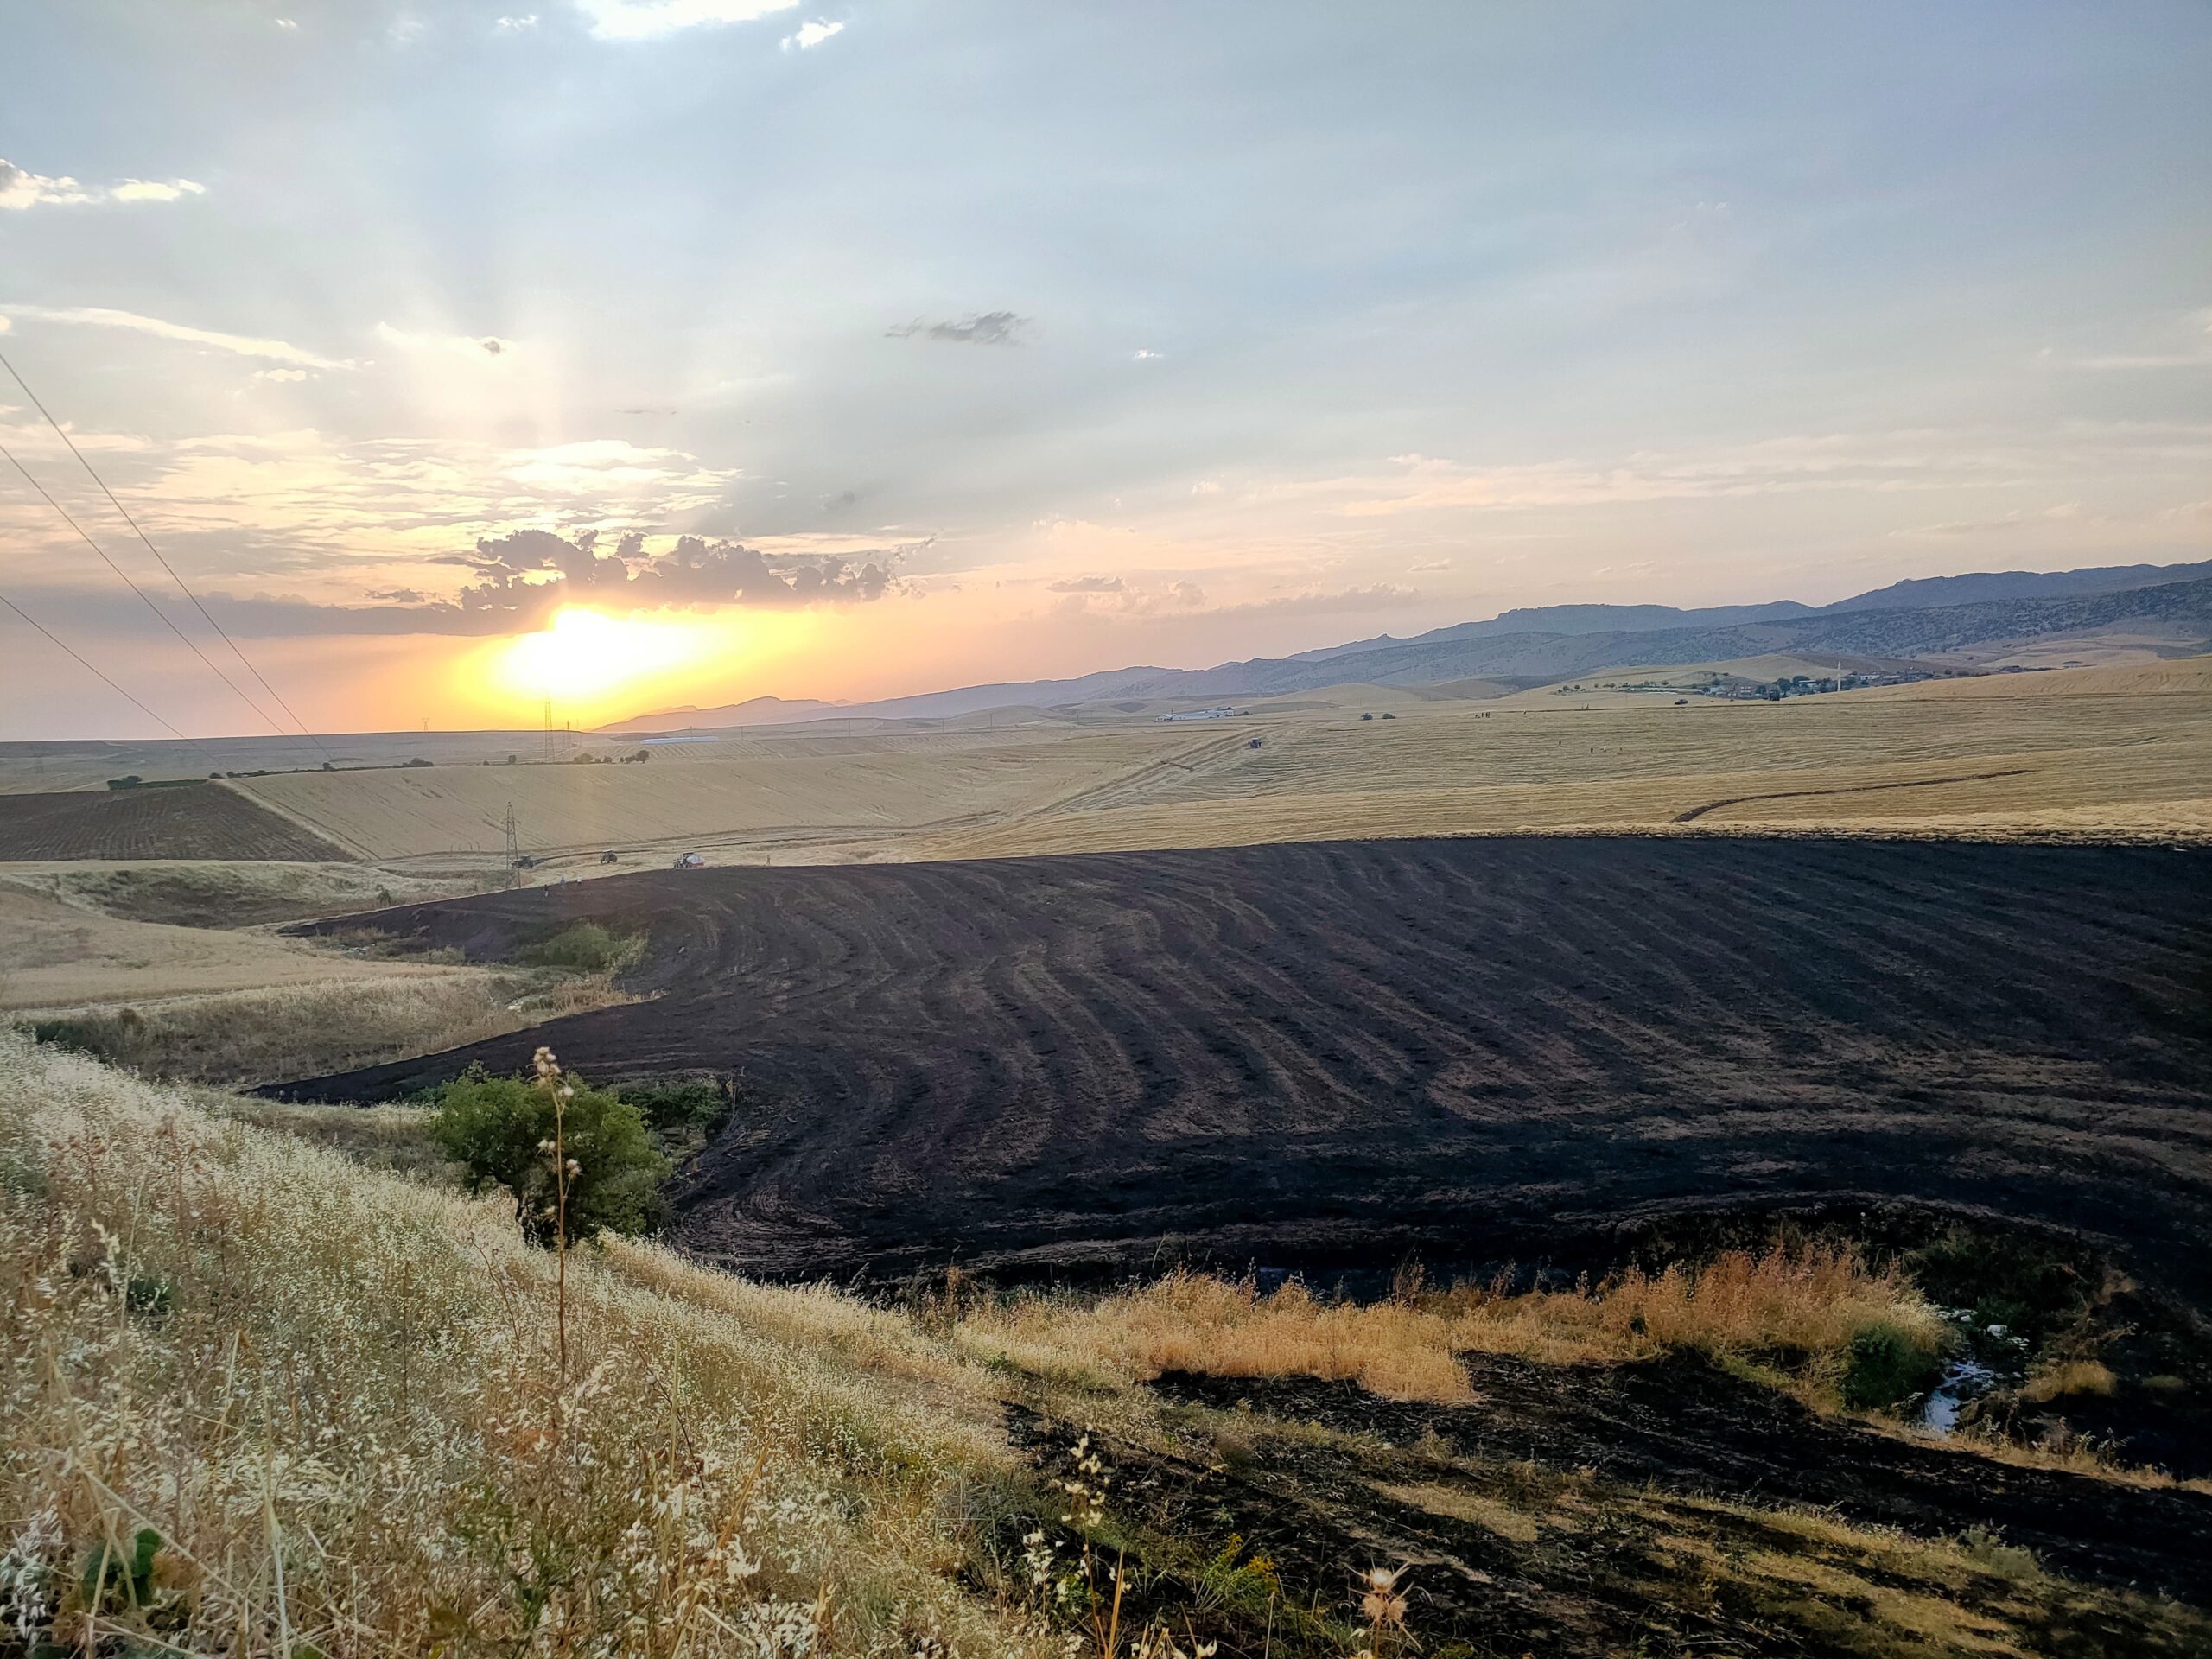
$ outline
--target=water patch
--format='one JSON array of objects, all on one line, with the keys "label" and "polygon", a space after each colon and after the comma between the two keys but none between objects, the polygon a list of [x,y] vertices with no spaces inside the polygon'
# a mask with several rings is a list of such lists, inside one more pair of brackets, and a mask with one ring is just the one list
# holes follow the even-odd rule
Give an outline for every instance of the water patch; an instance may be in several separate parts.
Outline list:
[{"label": "water patch", "polygon": [[1938,1383],[1928,1392],[1909,1420],[1921,1432],[1939,1439],[1955,1433],[1963,1408],[1999,1386],[2018,1383],[2024,1376],[2027,1343],[2002,1323],[1985,1324],[1974,1310],[1943,1308],[1937,1310],[1960,1333],[1960,1351],[1946,1363]]},{"label": "water patch", "polygon": [[1927,1394],[1915,1424],[1923,1433],[1944,1438],[1955,1432],[1961,1411],[1967,1402],[1988,1392],[2000,1380],[1997,1370],[1968,1357],[1949,1362],[1936,1386]]}]

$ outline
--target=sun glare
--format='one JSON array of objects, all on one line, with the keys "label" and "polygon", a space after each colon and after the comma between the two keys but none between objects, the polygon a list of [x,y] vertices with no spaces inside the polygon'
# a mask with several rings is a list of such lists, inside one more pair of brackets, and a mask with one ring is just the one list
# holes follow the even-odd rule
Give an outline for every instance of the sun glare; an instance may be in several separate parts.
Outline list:
[{"label": "sun glare", "polygon": [[499,690],[524,699],[550,696],[556,704],[594,707],[613,694],[643,690],[645,683],[679,671],[696,661],[707,644],[698,626],[613,616],[579,607],[559,611],[547,629],[511,640],[498,650],[493,675]]},{"label": "sun glare", "polygon": [[764,616],[751,613],[613,615],[580,606],[563,608],[539,632],[489,644],[466,660],[457,688],[465,701],[480,704],[493,715],[534,726],[540,701],[550,698],[556,720],[581,725],[633,715],[657,704],[732,699],[741,674],[786,656],[814,635],[810,620],[798,613]]}]

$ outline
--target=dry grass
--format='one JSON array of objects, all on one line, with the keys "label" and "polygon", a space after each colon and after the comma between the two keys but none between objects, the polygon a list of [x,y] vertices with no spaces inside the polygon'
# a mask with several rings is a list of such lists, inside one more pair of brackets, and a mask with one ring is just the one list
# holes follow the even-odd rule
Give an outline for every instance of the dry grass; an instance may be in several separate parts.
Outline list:
[{"label": "dry grass", "polygon": [[2031,1375],[2019,1391],[2020,1399],[2030,1403],[2042,1403],[2065,1397],[2088,1395],[2107,1397],[2116,1393],[2118,1380],[2108,1367],[2096,1360],[2072,1359],[2043,1369]]},{"label": "dry grass", "polygon": [[118,918],[73,898],[0,880],[0,1010],[50,1011],[339,982],[352,983],[450,975],[452,970],[406,963],[368,963],[302,942],[254,931],[230,931]]},{"label": "dry grass", "polygon": [[1897,1269],[1872,1270],[1844,1248],[1811,1247],[1723,1254],[1701,1269],[1623,1274],[1594,1287],[1516,1294],[1468,1287],[1416,1300],[1367,1304],[1321,1300],[1296,1282],[1263,1295],[1251,1285],[1185,1273],[1084,1306],[1041,1298],[974,1312],[959,1330],[962,1342],[977,1354],[1002,1353],[1026,1369],[1141,1381],[1175,1370],[1233,1376],[1304,1376],[1354,1382],[1379,1396],[1456,1403],[1471,1396],[1458,1355],[1468,1351],[1513,1354],[1550,1364],[1628,1359],[1682,1348],[1719,1357],[1786,1356],[1816,1395],[1832,1387],[1847,1349],[1861,1332],[1886,1328],[1921,1351],[1936,1352],[1946,1340],[1943,1322]]},{"label": "dry grass", "polygon": [[696,757],[663,749],[645,766],[480,767],[278,776],[238,782],[255,799],[366,858],[500,849],[499,823],[512,800],[532,850],[621,848],[734,835],[772,837],[793,834],[827,842],[908,837],[956,819],[984,822],[1038,811],[1068,793],[1186,750],[1203,739],[1189,728],[1144,725],[1074,735],[1051,728],[1020,734],[931,734],[827,747],[799,738],[702,745]]},{"label": "dry grass", "polygon": [[566,977],[496,975],[466,969],[432,976],[321,982],[130,1005],[48,1012],[35,1024],[67,1045],[159,1078],[250,1084],[319,1075],[435,1052],[516,1031],[551,1018],[632,1000],[603,975]]},{"label": "dry grass", "polygon": [[126,921],[232,930],[460,895],[479,885],[463,879],[401,874],[377,868],[347,864],[228,861],[69,861],[7,867],[4,884]]},{"label": "dry grass", "polygon": [[[334,1153],[195,1109],[185,1094],[0,1037],[0,1507],[11,1529],[0,1564],[0,1619],[88,1649],[116,1630],[154,1637],[131,1650],[293,1656],[836,1654],[1037,1651],[1039,1632],[957,1587],[965,1494],[1004,1472],[1004,1455],[980,1371],[921,1353],[836,1298],[757,1291],[700,1297],[696,1271],[641,1245],[585,1257],[570,1274],[571,1382],[556,1381],[550,1258],[524,1246],[502,1207],[359,1168]],[[147,1575],[100,1573],[149,1529],[159,1541]],[[932,1386],[887,1389],[866,1370],[874,1347]]]},{"label": "dry grass", "polygon": [[1048,811],[943,839],[935,850],[950,855],[1003,855],[1343,837],[1671,829],[1681,814],[1726,799],[1741,802],[1700,816],[1700,829],[2074,834],[2142,831],[2198,839],[2212,835],[2212,807],[2202,780],[2212,769],[2212,659],[2191,659],[2148,679],[2133,668],[2006,678],[2000,695],[1972,680],[1760,703],[1673,706],[1670,699],[1540,697],[1516,705],[1440,703],[1402,709],[1393,721],[1361,722],[1352,712],[1290,713],[1237,724],[1264,741],[1258,751],[1239,746],[1189,768],[1155,768]]}]

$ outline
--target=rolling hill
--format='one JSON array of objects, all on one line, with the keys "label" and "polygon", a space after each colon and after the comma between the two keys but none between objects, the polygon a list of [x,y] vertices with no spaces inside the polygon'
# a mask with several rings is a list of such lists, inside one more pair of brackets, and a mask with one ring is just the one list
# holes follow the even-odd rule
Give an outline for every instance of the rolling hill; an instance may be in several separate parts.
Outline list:
[{"label": "rolling hill", "polygon": [[1524,609],[1402,639],[1385,636],[1279,658],[1257,658],[1197,670],[1145,667],[1109,670],[1066,680],[982,684],[865,703],[816,706],[764,697],[719,708],[658,711],[603,728],[610,734],[716,728],[815,718],[946,719],[1018,704],[1046,708],[1116,701],[1270,696],[1351,683],[1414,688],[1480,678],[1541,684],[1603,669],[1674,666],[1774,655],[1942,659],[1980,646],[2126,631],[2179,654],[2212,643],[2212,563],[2185,565],[2118,567],[2055,573],[2007,572],[1907,582],[1815,609],[1793,601],[1688,610],[1661,606],[1577,605]]}]

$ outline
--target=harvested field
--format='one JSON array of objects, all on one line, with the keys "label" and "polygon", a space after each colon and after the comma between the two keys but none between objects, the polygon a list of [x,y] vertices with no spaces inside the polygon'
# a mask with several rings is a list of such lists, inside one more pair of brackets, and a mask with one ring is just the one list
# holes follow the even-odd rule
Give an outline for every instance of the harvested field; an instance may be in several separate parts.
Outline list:
[{"label": "harvested field", "polygon": [[461,878],[407,874],[353,863],[290,863],[276,861],[51,861],[0,868],[0,887],[51,896],[68,905],[124,921],[232,931],[475,891],[488,884]]},{"label": "harvested field", "polygon": [[[1144,701],[892,729],[845,731],[828,721],[656,747],[645,766],[486,765],[484,746],[453,734],[435,766],[297,772],[232,780],[229,797],[193,789],[16,797],[0,807],[0,855],[95,857],[105,842],[25,837],[10,855],[5,826],[46,810],[108,822],[119,811],[168,813],[197,800],[231,816],[247,801],[268,809],[275,849],[304,836],[313,853],[497,879],[503,867],[506,810],[515,808],[524,852],[572,877],[666,864],[674,851],[702,849],[712,863],[846,863],[1472,833],[1606,832],[1694,823],[1701,830],[2212,839],[2212,657],[2108,668],[1952,680],[1757,704],[1547,689],[1501,697],[1494,683],[1408,689],[1346,685],[1244,703],[1249,716],[1218,723],[1159,725],[1163,702]],[[196,847],[238,845],[213,815],[186,823]],[[0,754],[0,783],[23,781],[25,762]]]},{"label": "harvested field", "polygon": [[343,860],[348,855],[319,835],[219,784],[207,783],[113,791],[0,794],[0,861],[55,860],[270,860],[311,862]]},{"label": "harvested field", "polygon": [[411,962],[373,961],[251,930],[224,931],[120,918],[63,890],[0,878],[0,1011],[48,1013],[302,986],[480,974],[479,970]]},{"label": "harvested field", "polygon": [[1531,691],[1504,703],[1400,707],[1391,721],[1362,721],[1355,712],[1249,722],[1262,748],[1236,744],[1190,768],[1137,772],[1016,820],[940,838],[938,856],[989,856],[1313,839],[1661,827],[1677,822],[1793,832],[2138,833],[2212,837],[2212,658],[2152,666],[1946,682],[1748,704]]},{"label": "harvested field", "polygon": [[699,755],[663,749],[645,766],[486,766],[279,775],[239,781],[259,802],[365,858],[384,859],[500,849],[504,810],[512,803],[530,851],[552,853],[733,837],[763,847],[872,845],[1027,815],[1057,800],[1200,746],[1210,734],[1189,728],[1145,726],[1071,737],[1058,732],[913,736],[904,740],[747,737],[699,746]]},{"label": "harvested field", "polygon": [[382,912],[378,927],[496,960],[579,918],[651,936],[628,984],[658,1001],[575,1017],[432,1058],[290,1086],[295,1097],[376,1100],[480,1061],[512,1071],[543,1040],[592,1077],[615,1080],[696,1069],[741,1074],[752,1103],[701,1162],[682,1236],[700,1252],[766,1274],[894,1273],[944,1262],[1036,1277],[1125,1269],[1183,1257],[1229,1265],[1384,1267],[1415,1250],[1434,1265],[1601,1255],[1618,1228],[1688,1208],[1857,1210],[1893,1202],[2067,1230],[2212,1308],[2212,1267],[2196,1244],[2212,1226],[2211,853],[2141,849],[1704,838],[1340,843],[862,868],[666,873]]}]

